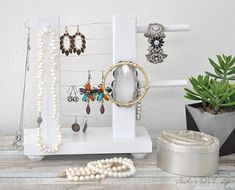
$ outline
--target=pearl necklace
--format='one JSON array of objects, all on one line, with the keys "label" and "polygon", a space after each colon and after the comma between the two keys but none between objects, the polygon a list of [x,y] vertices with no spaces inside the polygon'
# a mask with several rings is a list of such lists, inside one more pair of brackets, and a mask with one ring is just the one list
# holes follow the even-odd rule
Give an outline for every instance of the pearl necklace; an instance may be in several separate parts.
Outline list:
[{"label": "pearl necklace", "polygon": [[[38,70],[38,84],[37,105],[37,110],[39,114],[38,120],[37,121],[38,125],[37,132],[37,145],[40,150],[46,153],[50,153],[57,152],[59,146],[62,142],[62,135],[60,125],[60,123],[57,111],[57,107],[56,86],[57,79],[56,76],[56,58],[57,54],[56,41],[56,33],[54,32],[50,29],[44,28],[39,34],[38,38],[39,48],[38,46],[39,51]],[[51,81],[51,90],[50,90],[52,98],[52,102],[53,112],[52,119],[54,122],[55,129],[57,132],[58,137],[58,141],[53,146],[49,146],[44,143],[43,144],[43,139],[41,135],[41,127],[40,127],[43,120],[42,119],[41,115],[43,108],[43,97],[44,91],[45,85],[44,87],[45,69],[45,54],[46,50],[45,49],[46,38],[47,36],[50,41],[49,48],[50,67]]]},{"label": "pearl necklace", "polygon": [[65,170],[64,175],[65,176],[71,181],[81,181],[88,180],[103,179],[108,176],[109,177],[117,177],[121,178],[125,177],[129,177],[135,174],[136,170],[132,160],[125,158],[120,157],[120,158],[115,157],[115,158],[108,159],[104,159],[96,161],[89,162],[86,167],[76,168],[78,167],[72,168],[68,168],[70,169]]}]

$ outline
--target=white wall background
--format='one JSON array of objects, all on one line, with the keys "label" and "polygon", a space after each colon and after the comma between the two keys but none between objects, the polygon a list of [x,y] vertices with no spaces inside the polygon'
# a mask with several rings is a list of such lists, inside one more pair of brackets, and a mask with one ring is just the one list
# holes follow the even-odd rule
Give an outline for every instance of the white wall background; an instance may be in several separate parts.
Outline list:
[{"label": "white wall background", "polygon": [[[186,79],[191,76],[195,76],[207,70],[211,70],[207,58],[210,57],[215,58],[215,55],[222,53],[234,55],[235,49],[235,26],[234,22],[235,14],[235,0],[229,0],[144,0],[68,0],[42,0],[38,1],[28,0],[21,1],[17,0],[0,0],[0,24],[1,22],[0,54],[0,135],[14,134],[18,126],[20,113],[21,102],[23,83],[23,73],[25,61],[26,41],[26,30],[23,23],[28,19],[33,19],[39,17],[43,17],[60,16],[62,25],[78,24],[96,22],[111,22],[112,14],[133,15],[137,16],[139,25],[146,25],[152,22],[157,22],[165,24],[180,24],[189,23],[191,26],[191,32],[174,33],[167,33],[165,48],[168,57],[165,62],[158,65],[153,65],[145,61],[145,56],[147,45],[147,41],[142,35],[138,34],[138,61],[147,71],[151,80],[178,79]],[[152,137],[156,137],[157,133],[162,129],[177,128],[185,128],[185,120],[184,105],[189,102],[183,98],[184,93],[183,88],[161,88],[159,89],[151,89],[142,103],[143,107],[143,118],[138,124],[146,125]],[[30,66],[30,71],[28,72],[27,85],[25,117],[25,127],[35,127],[36,121],[36,64],[31,55]],[[87,69],[106,68],[112,61],[111,55],[109,56],[74,58],[62,59],[61,64],[62,69]],[[87,38],[94,38],[111,37],[111,25],[101,26],[81,27],[80,29],[86,34]],[[89,126],[98,127],[111,124],[110,111],[110,104],[109,109],[104,116],[99,116],[98,105],[93,107],[92,114],[94,117],[89,118]],[[97,42],[88,42],[89,53],[98,53],[111,52],[112,48],[111,40]],[[79,112],[84,113],[85,104],[80,102],[76,104],[68,104],[62,100],[61,102],[62,110],[66,113],[75,113]],[[65,84],[75,83],[82,84],[86,81],[86,75],[80,76],[76,74],[72,75],[64,74],[62,77]],[[70,127],[74,119],[73,117],[62,117],[64,127]],[[67,89],[62,89],[65,99]],[[93,83],[100,83],[97,80]]]}]

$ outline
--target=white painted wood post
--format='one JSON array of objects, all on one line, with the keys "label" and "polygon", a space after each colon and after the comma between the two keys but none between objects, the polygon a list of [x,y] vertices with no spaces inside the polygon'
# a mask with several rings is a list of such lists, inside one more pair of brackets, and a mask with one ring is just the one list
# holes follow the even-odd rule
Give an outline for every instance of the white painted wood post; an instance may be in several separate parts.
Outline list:
[{"label": "white painted wood post", "polygon": [[[120,61],[131,61],[136,62],[136,17],[126,16],[113,16],[113,65]],[[135,116],[136,112],[135,110],[135,106],[128,108],[123,108],[119,107],[114,104],[113,107],[113,119],[112,123],[113,129],[113,135],[114,139],[135,138],[136,117]],[[127,66],[120,69],[118,69],[117,77],[116,82],[116,99],[123,102],[129,101],[133,98],[134,86],[134,78],[132,72],[129,72],[129,67]]]}]

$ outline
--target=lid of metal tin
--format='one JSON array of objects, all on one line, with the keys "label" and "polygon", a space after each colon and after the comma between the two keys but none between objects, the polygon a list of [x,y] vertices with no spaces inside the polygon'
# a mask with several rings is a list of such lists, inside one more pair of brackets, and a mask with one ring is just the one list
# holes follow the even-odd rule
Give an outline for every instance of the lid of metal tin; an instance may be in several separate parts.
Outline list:
[{"label": "lid of metal tin", "polygon": [[158,140],[157,144],[163,148],[170,150],[168,151],[195,153],[207,153],[214,152],[219,150],[219,140],[215,137],[206,134],[201,132],[186,130],[173,130],[171,131],[163,131],[158,138]]}]

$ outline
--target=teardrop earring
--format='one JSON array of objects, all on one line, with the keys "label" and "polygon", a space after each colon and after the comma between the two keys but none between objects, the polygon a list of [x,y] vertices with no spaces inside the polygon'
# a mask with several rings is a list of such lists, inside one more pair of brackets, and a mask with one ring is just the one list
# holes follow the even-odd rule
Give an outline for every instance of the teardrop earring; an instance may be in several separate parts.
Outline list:
[{"label": "teardrop earring", "polygon": [[88,126],[87,122],[88,120],[86,117],[83,127],[83,132],[84,134],[87,130]]},{"label": "teardrop earring", "polygon": [[83,95],[82,100],[82,101],[87,102],[86,113],[89,115],[91,111],[90,106],[90,101],[94,101],[95,99],[96,94],[97,90],[96,88],[91,88],[91,84],[90,81],[91,77],[91,73],[89,69],[88,74],[88,79],[85,85],[84,84],[84,88],[80,88],[79,90],[81,95]]},{"label": "teardrop earring", "polygon": [[[104,114],[105,110],[104,103],[104,98],[107,101],[109,101],[110,94],[112,91],[111,87],[107,87],[105,91],[104,86],[102,83],[101,81],[101,83],[98,87],[97,92],[97,101],[101,102],[100,113],[103,114]],[[104,77],[103,72],[103,70],[102,73],[102,80],[101,80],[102,82]]]}]

